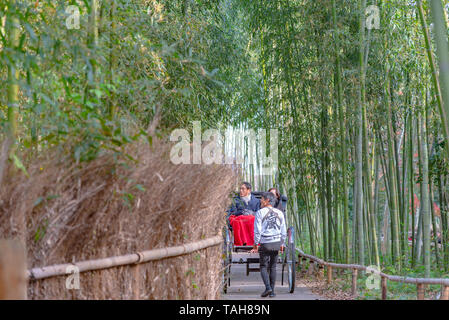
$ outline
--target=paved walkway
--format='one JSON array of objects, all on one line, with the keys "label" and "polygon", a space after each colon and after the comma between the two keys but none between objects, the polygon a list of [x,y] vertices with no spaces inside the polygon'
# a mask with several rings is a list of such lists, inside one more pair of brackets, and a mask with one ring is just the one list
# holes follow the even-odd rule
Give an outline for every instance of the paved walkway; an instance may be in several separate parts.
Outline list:
[{"label": "paved walkway", "polygon": [[[276,293],[276,297],[272,298],[267,297],[263,299],[260,295],[264,290],[264,286],[261,277],[260,272],[251,272],[247,277],[246,272],[246,264],[233,264],[231,267],[231,284],[228,288],[227,294],[222,294],[222,299],[227,300],[254,300],[265,299],[288,300],[323,300],[323,298],[312,293],[307,287],[299,285],[296,286],[294,293],[289,293],[288,284],[286,281],[287,273],[284,273],[284,285],[281,287],[281,278],[282,264],[277,264],[277,274],[275,291]],[[250,267],[259,267],[255,264]]]}]

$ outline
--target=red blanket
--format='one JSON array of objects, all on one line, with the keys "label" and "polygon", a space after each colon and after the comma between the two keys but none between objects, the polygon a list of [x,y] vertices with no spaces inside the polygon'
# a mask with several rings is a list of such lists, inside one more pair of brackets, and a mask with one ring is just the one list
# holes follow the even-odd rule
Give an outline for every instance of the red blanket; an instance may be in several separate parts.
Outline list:
[{"label": "red blanket", "polygon": [[248,215],[246,216],[242,215],[238,216],[232,215],[229,218],[230,224],[232,227],[234,235],[234,246],[242,246],[244,245],[249,246],[253,246],[254,242],[254,221],[255,217],[252,215]]}]

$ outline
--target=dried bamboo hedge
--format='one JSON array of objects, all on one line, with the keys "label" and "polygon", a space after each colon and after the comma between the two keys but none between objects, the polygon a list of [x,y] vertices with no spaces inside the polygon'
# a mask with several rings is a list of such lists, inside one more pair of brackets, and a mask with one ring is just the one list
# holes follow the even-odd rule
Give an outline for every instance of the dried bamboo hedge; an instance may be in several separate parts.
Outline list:
[{"label": "dried bamboo hedge", "polygon": [[[230,167],[219,165],[173,165],[169,159],[170,146],[156,141],[151,148],[145,144],[137,143],[128,147],[127,153],[138,161],[115,159],[112,154],[107,153],[88,163],[75,164],[69,159],[63,159],[55,152],[37,160],[28,167],[29,178],[22,175],[8,175],[0,190],[0,234],[5,238],[21,238],[26,240],[28,269],[57,264],[96,259],[153,249],[176,246],[216,236],[225,224],[224,211],[229,202],[229,194],[236,184],[236,174]],[[80,290],[66,290],[66,276],[33,281],[29,283],[28,298],[33,299],[213,299],[219,297],[221,257],[221,246],[215,246],[187,255],[136,265],[80,273]]]}]

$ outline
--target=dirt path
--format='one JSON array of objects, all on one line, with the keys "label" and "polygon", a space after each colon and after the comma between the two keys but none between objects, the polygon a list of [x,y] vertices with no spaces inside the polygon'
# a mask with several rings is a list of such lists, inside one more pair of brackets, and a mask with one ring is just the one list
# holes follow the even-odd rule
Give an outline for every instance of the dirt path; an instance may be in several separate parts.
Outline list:
[{"label": "dirt path", "polygon": [[[259,272],[253,272],[246,276],[246,264],[233,264],[231,268],[231,284],[228,289],[228,293],[222,295],[222,299],[227,300],[254,300],[265,299],[287,300],[321,300],[325,299],[313,293],[308,287],[303,284],[298,284],[293,294],[288,292],[288,285],[284,280],[284,285],[281,287],[281,273],[282,267],[279,263],[277,266],[277,274],[275,291],[277,296],[273,298],[266,297],[266,298],[259,297],[264,290],[264,286]],[[256,265],[251,266],[256,268]]]}]

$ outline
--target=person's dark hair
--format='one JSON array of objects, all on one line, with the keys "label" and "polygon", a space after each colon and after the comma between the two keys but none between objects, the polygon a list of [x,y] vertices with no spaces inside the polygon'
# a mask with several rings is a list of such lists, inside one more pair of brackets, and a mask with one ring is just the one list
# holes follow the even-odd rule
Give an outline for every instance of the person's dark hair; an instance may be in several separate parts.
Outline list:
[{"label": "person's dark hair", "polygon": [[242,185],[245,185],[246,188],[252,190],[252,187],[250,183],[248,182],[243,182]]},{"label": "person's dark hair", "polygon": [[274,188],[271,188],[267,191],[270,192],[273,190],[275,190],[276,196],[276,197],[279,201],[281,197],[279,192],[278,189],[273,187]]},{"label": "person's dark hair", "polygon": [[276,197],[273,193],[269,192],[265,192],[262,194],[262,198],[265,198],[263,199],[269,200],[270,205],[275,206],[277,199],[276,201]]}]

